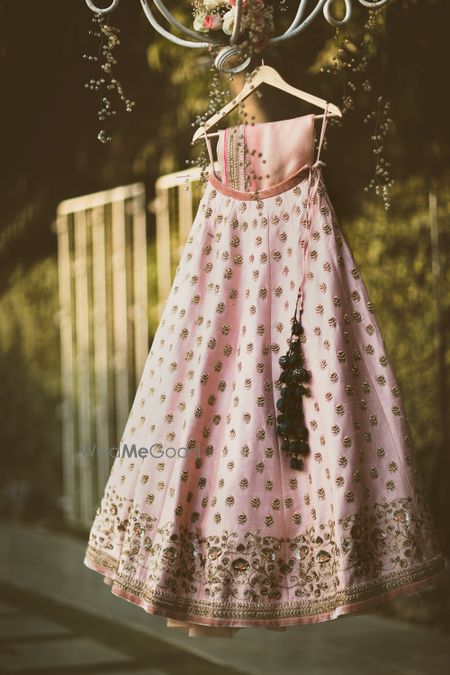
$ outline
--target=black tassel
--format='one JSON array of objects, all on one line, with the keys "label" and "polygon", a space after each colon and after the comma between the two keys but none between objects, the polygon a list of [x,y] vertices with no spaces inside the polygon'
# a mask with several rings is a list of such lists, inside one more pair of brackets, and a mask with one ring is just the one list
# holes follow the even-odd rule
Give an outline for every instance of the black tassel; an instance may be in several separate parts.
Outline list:
[{"label": "black tassel", "polygon": [[298,470],[302,470],[304,466],[303,459],[310,451],[308,440],[309,432],[305,425],[302,396],[310,396],[310,389],[304,385],[311,380],[312,373],[304,367],[304,356],[302,352],[300,338],[304,331],[301,321],[301,315],[304,309],[300,309],[298,321],[296,311],[292,328],[290,345],[287,353],[279,358],[279,364],[282,370],[279,380],[282,384],[280,391],[280,397],[276,403],[277,413],[277,432],[281,438],[281,449],[290,459],[290,468]]}]

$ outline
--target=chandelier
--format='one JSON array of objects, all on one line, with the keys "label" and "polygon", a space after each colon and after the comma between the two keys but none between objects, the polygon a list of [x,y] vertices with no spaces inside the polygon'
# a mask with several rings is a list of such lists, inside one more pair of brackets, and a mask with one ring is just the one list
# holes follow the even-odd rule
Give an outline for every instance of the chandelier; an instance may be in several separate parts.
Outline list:
[{"label": "chandelier", "polygon": [[[238,45],[241,32],[241,23],[244,0],[236,0],[236,16],[232,33],[228,38],[224,35],[208,35],[186,27],[174,17],[161,0],[152,0],[153,4],[168,23],[172,27],[179,31],[184,37],[178,37],[159,23],[150,7],[149,0],[140,0],[144,13],[152,27],[163,37],[178,45],[189,48],[208,48],[212,46],[222,46],[214,62],[217,69],[227,72],[238,72],[245,69],[250,62],[250,58],[245,59],[242,63],[232,68],[226,68],[227,62],[238,53]],[[341,26],[349,22],[352,16],[354,2],[359,2],[359,4],[369,9],[378,8],[386,4],[389,0],[343,0],[344,6],[344,14],[338,19],[335,14],[336,0],[298,0],[298,6],[295,16],[290,25],[282,34],[269,38],[269,44],[275,44],[299,35],[321,14],[331,26]],[[96,13],[103,14],[108,14],[118,7],[120,0],[111,0],[108,6],[103,8],[97,6],[93,0],[85,0],[89,9]],[[223,44],[225,39],[228,44]]]}]

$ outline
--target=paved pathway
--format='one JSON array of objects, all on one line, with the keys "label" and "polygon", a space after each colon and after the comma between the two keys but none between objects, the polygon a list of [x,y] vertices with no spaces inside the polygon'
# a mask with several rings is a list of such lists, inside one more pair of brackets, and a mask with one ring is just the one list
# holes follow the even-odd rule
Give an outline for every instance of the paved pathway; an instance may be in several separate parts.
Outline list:
[{"label": "paved pathway", "polygon": [[107,673],[111,675],[232,675],[240,675],[236,670],[211,663],[209,659],[201,658],[174,646],[169,647],[161,640],[135,633],[131,630],[102,619],[94,618],[86,614],[11,587],[0,585],[0,592],[3,599],[0,603],[0,673],[20,673],[24,675],[98,675]]},{"label": "paved pathway", "polygon": [[140,608],[113,595],[100,576],[82,565],[85,542],[74,537],[14,525],[0,524],[0,620],[0,672],[59,675],[106,673],[113,675],[137,674],[156,675],[270,675],[427,675],[444,675],[450,671],[450,636],[422,628],[390,620],[376,614],[354,615],[328,622],[288,629],[285,633],[268,632],[261,629],[242,630],[231,641],[216,638],[194,639],[175,629],[166,629],[164,618],[147,614]]}]

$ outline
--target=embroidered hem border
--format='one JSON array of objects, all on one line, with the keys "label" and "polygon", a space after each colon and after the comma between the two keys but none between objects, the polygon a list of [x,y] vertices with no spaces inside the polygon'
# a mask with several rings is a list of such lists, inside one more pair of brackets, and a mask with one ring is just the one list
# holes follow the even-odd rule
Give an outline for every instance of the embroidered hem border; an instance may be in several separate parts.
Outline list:
[{"label": "embroidered hem border", "polygon": [[143,608],[146,612],[194,622],[205,625],[212,625],[254,627],[267,625],[270,621],[279,626],[321,622],[354,612],[361,611],[401,594],[412,594],[436,584],[448,575],[446,560],[440,555],[425,563],[401,572],[391,573],[373,582],[354,585],[336,593],[332,598],[294,602],[274,607],[269,603],[253,605],[246,603],[212,602],[181,598],[167,592],[149,591],[144,583],[125,575],[116,573],[118,562],[112,557],[88,545],[83,563],[89,568],[113,579],[111,590],[114,595],[121,597]]}]

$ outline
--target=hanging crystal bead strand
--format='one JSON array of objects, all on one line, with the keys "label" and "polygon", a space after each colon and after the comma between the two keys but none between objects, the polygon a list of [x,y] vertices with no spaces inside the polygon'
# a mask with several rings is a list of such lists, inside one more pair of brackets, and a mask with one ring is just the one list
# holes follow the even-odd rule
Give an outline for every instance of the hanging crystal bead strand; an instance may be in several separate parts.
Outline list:
[{"label": "hanging crystal bead strand", "polygon": [[98,56],[84,54],[83,58],[98,64],[102,76],[98,79],[91,78],[84,86],[89,89],[100,92],[101,106],[97,113],[99,121],[103,123],[103,127],[99,132],[97,137],[100,142],[106,143],[112,140],[107,131],[107,124],[108,118],[117,114],[108,95],[104,90],[115,92],[124,105],[126,111],[131,112],[136,102],[125,96],[121,83],[113,74],[113,67],[117,64],[117,60],[113,55],[113,50],[120,45],[120,29],[108,24],[109,19],[105,20],[102,14],[95,14],[92,19],[94,28],[88,33],[99,40],[99,47]]},{"label": "hanging crystal bead strand", "polygon": [[299,317],[297,320],[297,311],[299,299],[301,295],[301,290],[297,298],[291,333],[290,345],[287,353],[279,358],[279,364],[282,370],[279,380],[282,384],[280,391],[280,396],[276,404],[277,412],[277,432],[281,438],[281,449],[290,459],[290,468],[302,471],[304,464],[303,457],[309,454],[310,450],[308,439],[309,432],[305,424],[304,412],[302,402],[303,396],[310,397],[310,388],[304,385],[312,378],[312,373],[304,367],[305,358],[301,346],[301,337],[304,331],[301,321],[301,316],[303,312],[303,306],[298,312]]}]

